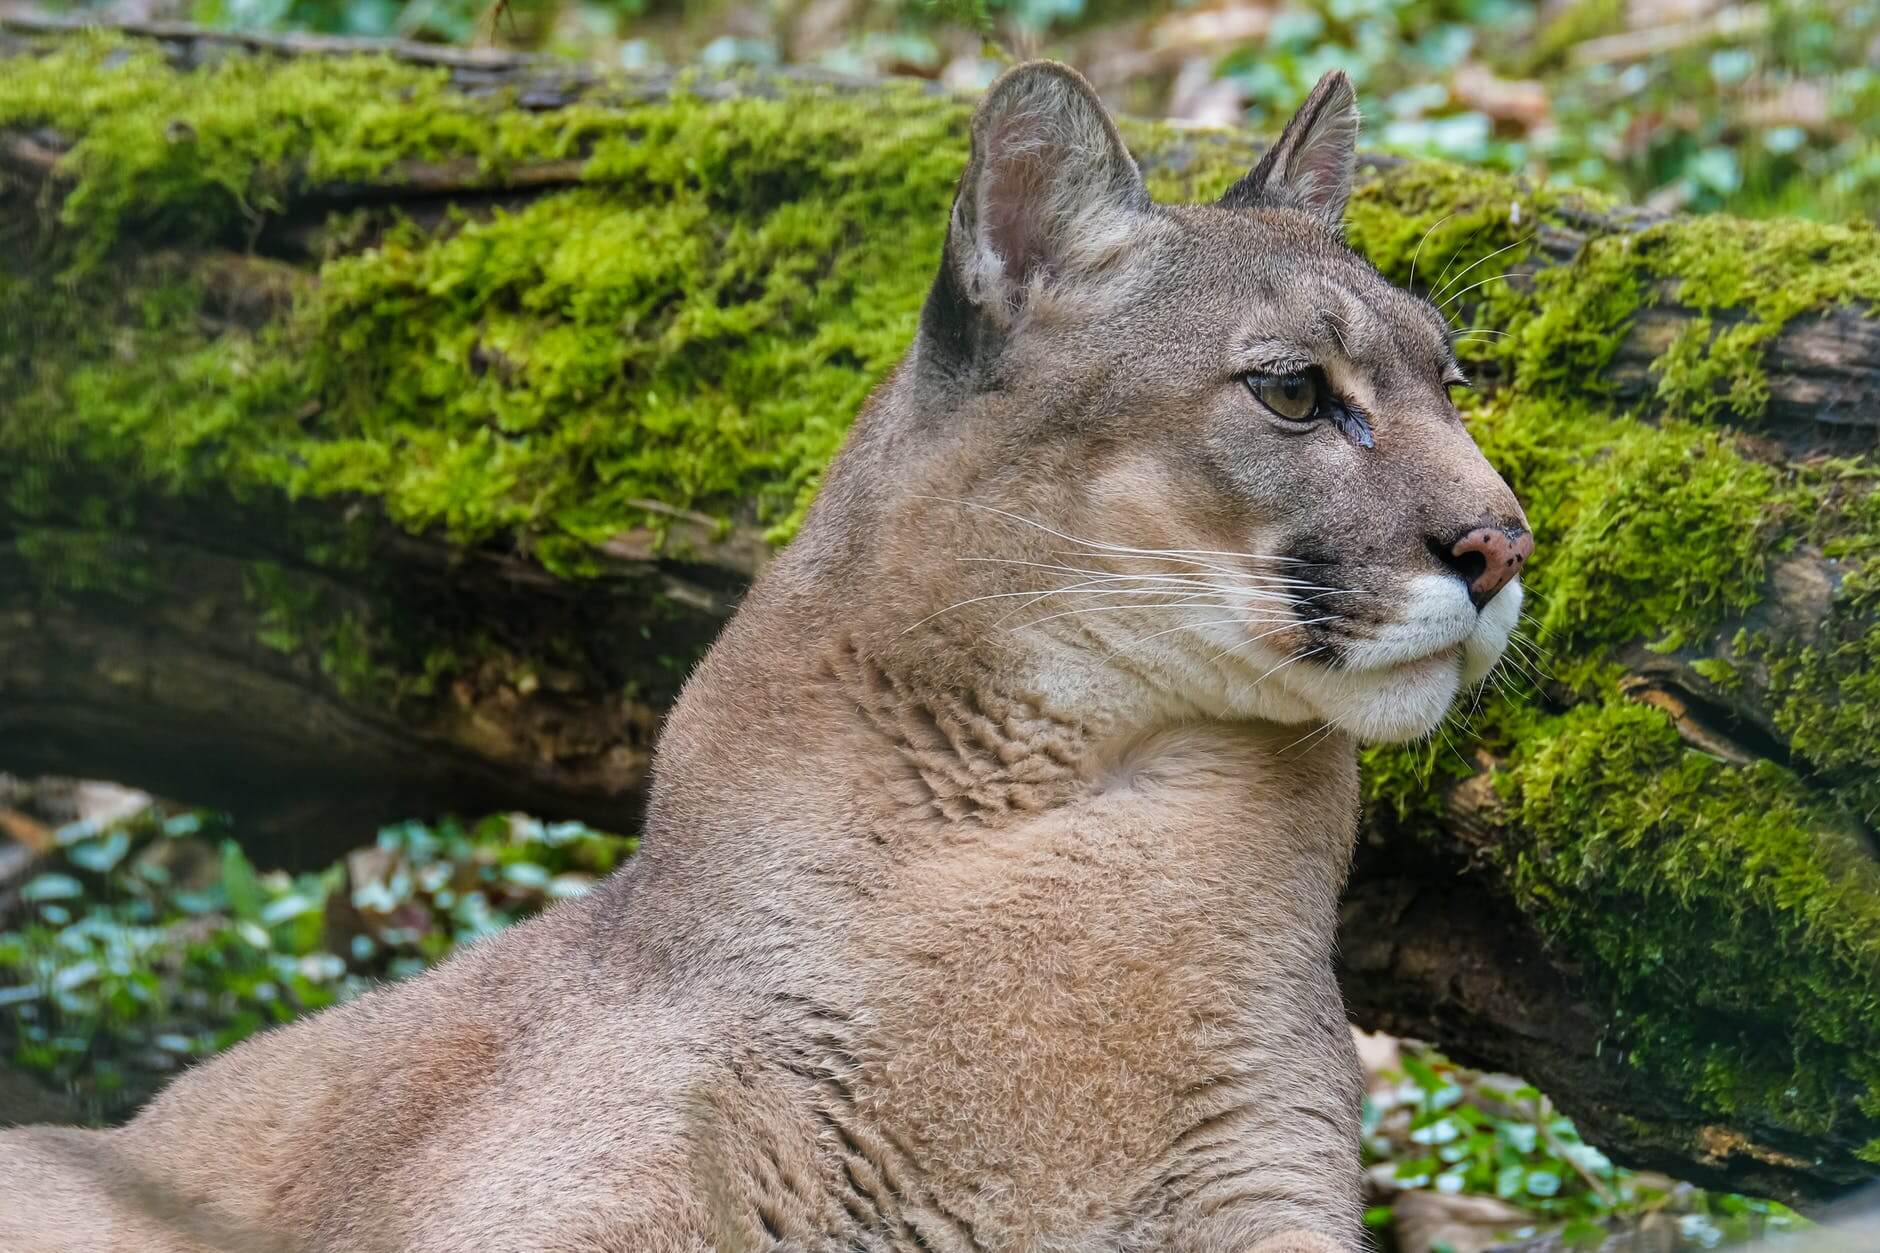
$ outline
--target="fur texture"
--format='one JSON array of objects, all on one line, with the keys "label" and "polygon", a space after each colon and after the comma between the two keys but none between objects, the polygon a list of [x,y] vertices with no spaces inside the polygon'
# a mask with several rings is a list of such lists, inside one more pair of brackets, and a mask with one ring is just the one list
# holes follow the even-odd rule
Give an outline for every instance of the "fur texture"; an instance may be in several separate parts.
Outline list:
[{"label": "fur texture", "polygon": [[[1427,304],[1389,286],[1337,237],[1356,124],[1348,83],[1330,78],[1263,165],[1220,206],[1156,207],[1094,94],[1062,66],[1016,68],[987,94],[917,343],[863,412],[801,535],[762,578],[673,709],[659,752],[644,851],[599,890],[461,954],[434,972],[254,1040],[194,1070],[119,1131],[32,1129],[0,1135],[0,1247],[9,1250],[465,1250],[1344,1253],[1359,1247],[1358,1071],[1331,965],[1335,917],[1358,806],[1353,739],[1419,736],[1496,662],[1519,603],[1512,587],[1477,614],[1447,553],[1471,527],[1524,527],[1510,493],[1476,451],[1444,392],[1456,376],[1444,322]],[[1253,384],[1281,379],[1336,399],[1321,418],[1289,419],[1262,403]]]}]

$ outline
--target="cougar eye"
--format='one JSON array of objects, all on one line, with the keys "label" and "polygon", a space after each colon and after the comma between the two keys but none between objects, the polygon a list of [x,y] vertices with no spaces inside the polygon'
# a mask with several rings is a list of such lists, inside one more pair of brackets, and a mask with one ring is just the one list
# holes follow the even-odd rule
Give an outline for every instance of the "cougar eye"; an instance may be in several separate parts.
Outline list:
[{"label": "cougar eye", "polygon": [[1277,375],[1254,374],[1246,377],[1246,384],[1257,400],[1274,414],[1289,421],[1304,422],[1320,417],[1324,392],[1315,371],[1303,371],[1289,374]]}]

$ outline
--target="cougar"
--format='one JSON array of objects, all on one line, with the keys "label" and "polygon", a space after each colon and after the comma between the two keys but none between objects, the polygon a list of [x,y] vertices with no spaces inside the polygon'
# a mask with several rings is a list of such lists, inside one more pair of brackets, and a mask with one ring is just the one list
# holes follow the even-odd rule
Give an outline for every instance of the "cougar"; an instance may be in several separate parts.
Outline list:
[{"label": "cougar", "polygon": [[1520,610],[1519,572],[1533,545],[1518,503],[1466,433],[1448,389],[1464,383],[1440,312],[1388,282],[1341,240],[1359,118],[1348,79],[1329,74],[1251,171],[1211,205],[1156,204],[1100,99],[1072,69],[1030,62],[1003,75],[977,108],[943,253],[910,352],[867,402],[797,536],[759,579],[672,709],[656,758],[641,853],[604,884],[415,978],[251,1040],[185,1074],[121,1129],[29,1128],[0,1136],[0,1246],[7,1250],[463,1250],[1333,1253],[1361,1248],[1360,1079],[1333,967],[1336,908],[1357,826],[1357,743],[1423,737],[1497,662]]}]

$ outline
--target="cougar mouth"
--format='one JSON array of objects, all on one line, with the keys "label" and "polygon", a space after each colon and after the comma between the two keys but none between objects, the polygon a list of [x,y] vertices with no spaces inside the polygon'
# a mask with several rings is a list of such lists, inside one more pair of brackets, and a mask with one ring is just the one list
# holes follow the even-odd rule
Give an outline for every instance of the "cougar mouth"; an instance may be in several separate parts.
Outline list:
[{"label": "cougar mouth", "polygon": [[1385,676],[1394,675],[1412,675],[1460,663],[1460,645],[1449,645],[1414,657],[1367,668],[1369,672]]},{"label": "cougar mouth", "polygon": [[1520,615],[1520,585],[1513,582],[1477,613],[1456,579],[1428,574],[1410,580],[1394,617],[1364,636],[1339,639],[1333,649],[1294,671],[1289,686],[1314,715],[1367,742],[1409,741],[1430,734],[1448,712],[1456,697],[1484,681],[1500,660]]}]

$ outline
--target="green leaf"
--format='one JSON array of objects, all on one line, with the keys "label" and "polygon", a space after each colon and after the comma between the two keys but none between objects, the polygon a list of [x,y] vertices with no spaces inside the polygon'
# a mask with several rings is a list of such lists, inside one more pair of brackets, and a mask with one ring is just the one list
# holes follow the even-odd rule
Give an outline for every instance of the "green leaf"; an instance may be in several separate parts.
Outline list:
[{"label": "green leaf", "polygon": [[1537,1169],[1528,1172],[1524,1182],[1526,1192],[1531,1196],[1543,1198],[1553,1197],[1559,1193],[1562,1181],[1559,1174],[1549,1170]]},{"label": "green leaf", "polygon": [[182,837],[199,833],[203,824],[201,815],[193,811],[172,816],[162,823],[163,834],[172,837]]},{"label": "green leaf", "polygon": [[51,988],[56,993],[69,992],[96,979],[102,972],[97,963],[92,961],[82,961],[59,971],[51,980]]},{"label": "green leaf", "polygon": [[1585,1218],[1576,1218],[1569,1221],[1560,1233],[1562,1242],[1574,1248],[1596,1248],[1603,1244],[1608,1233],[1601,1224]]},{"label": "green leaf", "polygon": [[223,842],[221,849],[221,867],[223,888],[231,911],[238,919],[257,923],[261,921],[265,902],[259,879],[253,867],[237,844],[231,840]]},{"label": "green leaf", "polygon": [[541,888],[547,884],[550,877],[548,871],[540,865],[532,862],[520,862],[505,865],[502,876],[509,882],[518,886],[528,888]]},{"label": "green leaf", "polygon": [[1534,1152],[1538,1141],[1538,1128],[1531,1124],[1509,1122],[1500,1124],[1497,1128],[1497,1134],[1502,1142],[1521,1154],[1528,1154]]},{"label": "green leaf", "polygon": [[1433,1095],[1441,1091],[1449,1085],[1428,1065],[1412,1054],[1406,1052],[1402,1057],[1403,1066],[1407,1075],[1426,1093]]},{"label": "green leaf", "polygon": [[125,831],[117,830],[100,839],[83,841],[66,850],[66,858],[81,868],[100,874],[107,873],[120,862],[130,848],[130,837]]},{"label": "green leaf", "polygon": [[75,878],[65,874],[47,873],[36,876],[22,887],[19,894],[21,900],[31,903],[75,899],[83,896],[83,885]]}]

